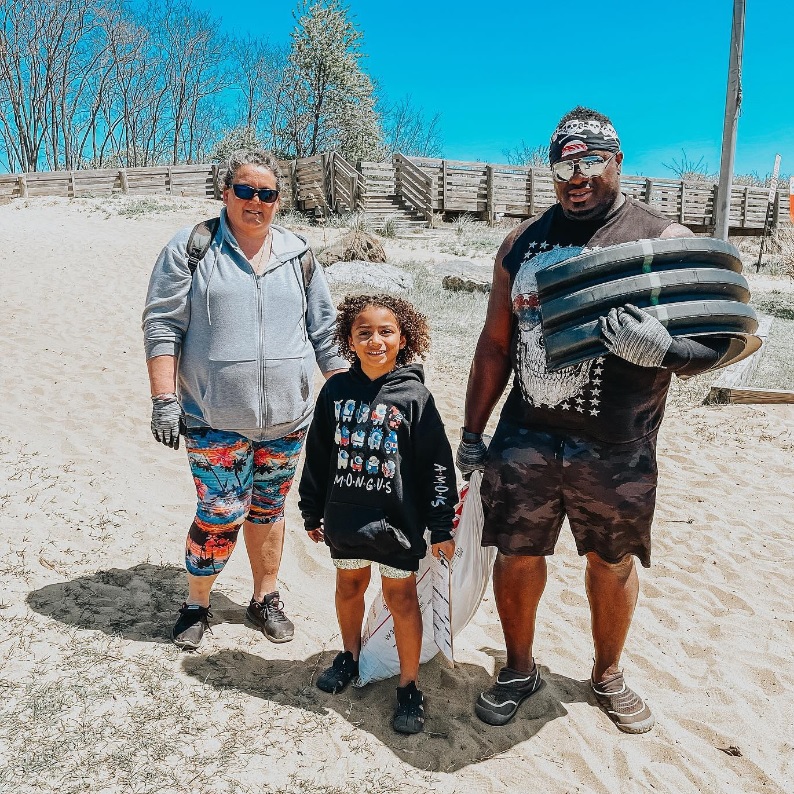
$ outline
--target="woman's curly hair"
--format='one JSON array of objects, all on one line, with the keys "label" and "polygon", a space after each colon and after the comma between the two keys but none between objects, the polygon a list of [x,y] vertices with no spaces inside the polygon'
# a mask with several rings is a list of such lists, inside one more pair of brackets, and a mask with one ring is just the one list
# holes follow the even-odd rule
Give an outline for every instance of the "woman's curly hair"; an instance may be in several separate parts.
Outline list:
[{"label": "woman's curly hair", "polygon": [[335,339],[339,346],[339,354],[352,363],[357,361],[356,354],[349,344],[353,324],[360,313],[367,307],[383,307],[392,312],[397,320],[401,334],[405,336],[406,344],[398,353],[395,365],[400,366],[410,363],[418,357],[424,360],[430,346],[430,331],[427,318],[415,309],[411,303],[401,298],[386,294],[358,295],[346,296],[338,306],[338,313],[336,323]]}]

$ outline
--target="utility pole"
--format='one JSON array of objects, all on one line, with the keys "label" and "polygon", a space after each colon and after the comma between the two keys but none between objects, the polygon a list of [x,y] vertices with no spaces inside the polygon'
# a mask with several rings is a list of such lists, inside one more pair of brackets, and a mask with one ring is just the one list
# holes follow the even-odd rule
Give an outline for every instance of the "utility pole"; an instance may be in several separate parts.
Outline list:
[{"label": "utility pole", "polygon": [[732,32],[730,46],[729,71],[722,142],[720,176],[715,207],[715,223],[714,238],[728,240],[731,190],[735,156],[735,150],[738,116],[740,111],[742,95],[741,77],[745,21],[745,0],[734,0]]}]

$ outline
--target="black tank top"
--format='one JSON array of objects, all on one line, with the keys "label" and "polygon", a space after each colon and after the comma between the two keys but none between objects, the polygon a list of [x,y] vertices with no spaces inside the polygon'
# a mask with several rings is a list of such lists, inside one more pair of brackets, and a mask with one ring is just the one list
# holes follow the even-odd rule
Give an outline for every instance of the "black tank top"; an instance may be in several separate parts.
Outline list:
[{"label": "black tank top", "polygon": [[566,218],[559,204],[540,214],[518,237],[503,263],[510,275],[512,306],[515,320],[511,348],[514,376],[513,385],[502,412],[502,417],[526,427],[582,435],[602,442],[629,443],[658,430],[672,373],[670,369],[638,367],[612,354],[552,373],[547,370],[541,331],[536,278],[537,271],[589,250],[632,241],[657,238],[673,222],[651,208],[628,197],[621,206],[604,218],[592,221],[577,221]]}]

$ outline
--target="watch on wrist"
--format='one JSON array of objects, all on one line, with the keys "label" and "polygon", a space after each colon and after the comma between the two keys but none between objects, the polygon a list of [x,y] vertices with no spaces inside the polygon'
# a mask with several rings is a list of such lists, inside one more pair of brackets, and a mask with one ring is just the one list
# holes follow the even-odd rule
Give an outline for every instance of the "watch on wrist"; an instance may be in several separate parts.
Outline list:
[{"label": "watch on wrist", "polygon": [[477,433],[471,432],[462,427],[460,431],[460,438],[463,443],[476,444],[482,440],[482,433]]}]

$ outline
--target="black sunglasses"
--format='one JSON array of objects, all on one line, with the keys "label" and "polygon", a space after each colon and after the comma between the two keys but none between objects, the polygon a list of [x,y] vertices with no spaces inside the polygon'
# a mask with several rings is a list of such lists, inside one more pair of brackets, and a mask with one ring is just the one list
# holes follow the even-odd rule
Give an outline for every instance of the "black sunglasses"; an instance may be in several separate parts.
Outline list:
[{"label": "black sunglasses", "polygon": [[262,188],[258,189],[245,184],[232,184],[232,189],[236,197],[243,200],[251,200],[256,194],[261,202],[269,204],[275,203],[279,195],[279,189]]}]

